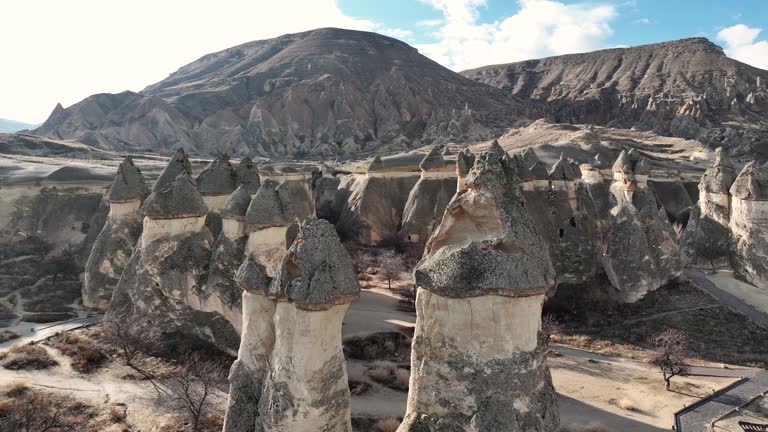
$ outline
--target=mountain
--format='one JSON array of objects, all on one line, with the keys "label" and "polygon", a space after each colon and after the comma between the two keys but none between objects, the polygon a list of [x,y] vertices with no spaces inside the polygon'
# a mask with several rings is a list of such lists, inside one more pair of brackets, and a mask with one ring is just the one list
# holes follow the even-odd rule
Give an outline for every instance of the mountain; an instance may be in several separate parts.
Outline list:
[{"label": "mountain", "polygon": [[768,96],[766,88],[768,72],[728,58],[720,47],[703,38],[694,38],[656,44],[553,57],[507,64],[487,66],[460,73],[479,83],[489,84],[519,98],[546,102],[549,106],[549,118],[560,123],[588,123],[656,132],[661,135],[700,140],[711,147],[724,146],[732,155],[767,158],[768,152]]},{"label": "mountain", "polygon": [[25,123],[6,119],[0,118],[0,133],[13,133],[19,131],[36,127],[35,125]]},{"label": "mountain", "polygon": [[492,86],[472,81],[437,64],[403,42],[374,33],[324,28],[245,44],[205,56],[181,68],[167,78],[136,93],[96,94],[66,109],[58,104],[44,125],[32,132],[51,138],[76,140],[100,149],[166,151],[179,147],[198,153],[227,152],[231,154],[297,157],[320,157],[369,153],[382,150],[404,150],[424,142],[443,141],[477,141],[498,135],[520,118],[536,112],[538,104],[530,104]]}]

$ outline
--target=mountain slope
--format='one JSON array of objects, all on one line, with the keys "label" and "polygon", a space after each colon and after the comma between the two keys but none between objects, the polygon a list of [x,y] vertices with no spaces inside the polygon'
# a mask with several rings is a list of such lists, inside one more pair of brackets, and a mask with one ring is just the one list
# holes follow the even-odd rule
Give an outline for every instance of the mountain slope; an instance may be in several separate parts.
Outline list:
[{"label": "mountain slope", "polygon": [[35,125],[25,123],[12,120],[4,119],[0,118],[0,133],[13,133],[21,130],[30,129],[35,127]]},{"label": "mountain slope", "polygon": [[55,138],[79,140],[91,146],[107,149],[132,149],[149,148],[160,151],[180,147],[203,153],[223,151],[239,155],[254,154],[300,157],[345,155],[371,152],[382,148],[403,149],[416,144],[415,140],[481,140],[500,133],[514,121],[534,110],[529,105],[491,86],[466,79],[419,54],[417,50],[400,41],[373,33],[325,28],[245,44],[205,56],[181,68],[166,79],[139,92],[94,95],[66,109],[59,105],[36,133]]},{"label": "mountain slope", "polygon": [[757,144],[768,140],[768,96],[766,89],[768,71],[755,68],[726,57],[722,49],[704,38],[694,38],[657,44],[560,56],[514,63],[487,66],[460,73],[477,82],[492,85],[518,97],[549,102],[551,119],[565,123],[594,123],[615,127],[651,130],[663,135],[698,139],[712,146],[725,146],[732,154],[747,155],[759,153],[764,157],[768,155],[768,149]]}]

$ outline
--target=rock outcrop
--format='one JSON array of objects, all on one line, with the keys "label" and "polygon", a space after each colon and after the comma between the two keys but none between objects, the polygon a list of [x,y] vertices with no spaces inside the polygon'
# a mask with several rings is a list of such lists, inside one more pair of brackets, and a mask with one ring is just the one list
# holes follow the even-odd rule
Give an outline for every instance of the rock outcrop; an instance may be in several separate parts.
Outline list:
[{"label": "rock outcrop", "polygon": [[222,222],[219,210],[223,207],[230,195],[238,185],[238,179],[235,170],[232,166],[227,155],[220,155],[205,167],[202,172],[198,175],[197,180],[198,189],[209,211],[206,221],[206,224],[215,237],[221,232],[221,226]]},{"label": "rock outcrop", "polygon": [[411,377],[407,411],[398,432],[417,431],[555,431],[559,421],[556,396],[544,355],[540,331],[541,311],[546,292],[555,284],[555,272],[548,253],[548,247],[522,203],[514,160],[499,155],[492,149],[479,156],[466,178],[465,190],[459,191],[448,206],[441,223],[428,241],[424,257],[415,270],[417,293],[417,319],[411,359]]},{"label": "rock outcrop", "polygon": [[261,182],[258,168],[249,157],[244,157],[235,168],[235,174],[238,185],[245,185],[247,192],[251,195],[255,195],[260,187]]},{"label": "rock outcrop", "polygon": [[107,219],[92,248],[85,267],[82,290],[83,296],[83,304],[87,307],[98,309],[103,312],[107,310],[111,301],[113,290],[124,271],[134,247],[142,232],[142,217],[140,209],[143,199],[150,193],[141,172],[128,155],[120,164],[115,178],[107,195],[110,207]]},{"label": "rock outcrop", "polygon": [[646,159],[633,149],[628,152],[622,151],[613,167],[614,181],[611,186],[611,206],[609,221],[610,227],[603,263],[605,271],[615,291],[610,294],[622,301],[633,302],[641,298],[647,293],[656,289],[681,272],[682,266],[679,249],[676,242],[676,235],[663,208],[659,209],[653,192],[646,187],[650,169]]},{"label": "rock outcrop", "polygon": [[420,164],[421,176],[411,191],[404,208],[402,227],[399,235],[408,242],[414,245],[420,251],[434,227],[438,224],[447,205],[455,193],[457,187],[456,168],[448,165],[441,154],[439,147],[433,147]]},{"label": "rock outcrop", "polygon": [[558,123],[597,124],[613,127],[655,132],[661,135],[700,140],[711,147],[723,146],[729,154],[764,159],[768,156],[768,150],[759,144],[768,140],[768,91],[765,86],[768,72],[728,58],[720,47],[702,37],[634,47],[603,50],[588,53],[567,55],[507,64],[487,66],[462,72],[466,76],[477,81],[495,86],[515,96],[545,102],[549,105],[549,117]]},{"label": "rock outcrop", "polygon": [[182,345],[187,341],[205,341],[214,344],[224,351],[235,354],[239,341],[239,336],[230,322],[219,313],[201,310],[201,293],[204,287],[211,256],[212,235],[205,225],[208,209],[193,180],[186,172],[181,172],[174,181],[154,191],[145,201],[141,209],[144,216],[142,235],[114,291],[112,302],[105,320],[122,320],[129,316],[134,316],[157,329],[167,337],[178,341]]},{"label": "rock outcrop", "polygon": [[730,190],[737,176],[736,168],[733,163],[719,147],[715,154],[715,160],[713,166],[707,169],[701,178],[699,184],[699,200],[692,209],[689,220],[681,240],[681,248],[684,260],[687,265],[714,267],[730,264],[731,248],[731,232],[730,228],[731,208],[731,201]]},{"label": "rock outcrop", "polygon": [[291,185],[268,178],[261,182],[261,186],[249,203],[245,216],[246,228],[248,235],[244,258],[236,274],[236,280],[242,290],[242,329],[240,346],[237,359],[232,365],[229,376],[230,384],[228,407],[224,428],[224,432],[238,432],[253,431],[258,421],[258,406],[267,372],[267,363],[275,343],[275,325],[274,318],[276,303],[268,294],[270,285],[277,274],[284,256],[296,235],[293,225],[311,214],[311,203],[301,201],[310,201],[310,197],[300,194],[291,194]]},{"label": "rock outcrop", "polygon": [[246,228],[245,216],[251,200],[247,185],[240,185],[229,197],[219,212],[221,219],[221,231],[214,244],[205,286],[197,298],[201,301],[197,309],[213,312],[217,312],[229,320],[235,329],[240,333],[242,328],[242,290],[236,282],[235,276],[244,256],[248,235]]},{"label": "rock outcrop", "polygon": [[732,198],[731,206],[730,226],[733,242],[732,264],[736,273],[750,283],[768,290],[768,167],[760,166],[754,161],[746,165],[739,174],[729,190]]},{"label": "rock outcrop", "polygon": [[351,432],[350,397],[344,356],[342,351],[341,336],[342,321],[350,302],[359,295],[360,289],[351,259],[339,240],[332,224],[323,220],[308,218],[299,228],[296,238],[282,261],[270,289],[270,296],[278,302],[274,317],[275,329],[275,345],[270,357],[268,373],[258,408],[262,430],[266,432]]}]

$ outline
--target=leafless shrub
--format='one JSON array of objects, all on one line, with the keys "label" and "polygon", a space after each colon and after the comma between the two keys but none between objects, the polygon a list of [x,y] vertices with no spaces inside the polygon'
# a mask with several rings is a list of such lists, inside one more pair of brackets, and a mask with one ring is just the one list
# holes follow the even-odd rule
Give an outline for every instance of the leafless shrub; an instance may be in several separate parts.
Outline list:
[{"label": "leafless shrub", "polygon": [[215,360],[204,360],[197,354],[188,354],[183,357],[177,374],[166,381],[166,385],[178,407],[187,413],[194,432],[201,430],[201,421],[206,420],[210,406],[210,398],[225,380],[227,368],[223,362]]},{"label": "leafless shrub", "polygon": [[405,266],[403,258],[393,250],[388,250],[379,256],[378,263],[383,276],[387,280],[389,289],[391,290],[392,286],[391,284],[393,280],[399,280],[402,272],[404,270]]},{"label": "leafless shrub", "polygon": [[416,289],[414,285],[407,286],[395,289],[394,291],[400,298],[398,305],[398,309],[407,312],[414,312],[416,309],[415,305],[416,299]]},{"label": "leafless shrub", "polygon": [[396,432],[401,422],[395,418],[391,417],[387,418],[377,421],[376,427],[379,432]]},{"label": "leafless shrub", "polygon": [[82,267],[80,263],[78,252],[75,247],[68,245],[60,251],[45,258],[42,267],[46,274],[53,275],[53,283],[55,283],[60,274],[64,279],[68,276],[75,276],[79,274]]},{"label": "leafless shrub", "polygon": [[373,380],[381,383],[388,382],[393,376],[393,368],[389,366],[385,365],[379,365],[369,370],[369,375]]},{"label": "leafless shrub", "polygon": [[635,411],[637,408],[634,402],[631,400],[627,398],[622,398],[618,403],[617,405],[621,408],[628,411]]},{"label": "leafless shrub", "polygon": [[554,314],[545,314],[542,318],[542,332],[544,336],[545,340],[545,344],[549,345],[551,340],[552,336],[557,334],[562,333],[562,326]]},{"label": "leafless shrub", "polygon": [[87,373],[96,369],[106,358],[103,352],[96,346],[92,340],[81,336],[69,333],[65,333],[53,341],[53,347],[59,350],[72,359],[71,364],[72,368],[77,371],[83,373]]},{"label": "leafless shrub", "polygon": [[14,397],[18,397],[22,395],[29,390],[27,382],[22,380],[15,380],[9,385],[5,392],[7,396]]},{"label": "leafless shrub", "polygon": [[410,371],[406,369],[398,368],[395,372],[394,380],[392,386],[398,389],[403,390],[408,390],[409,388],[410,375]]},{"label": "leafless shrub", "polygon": [[126,411],[126,407],[122,405],[111,405],[109,416],[112,423],[123,423],[126,419],[127,415]]},{"label": "leafless shrub", "polygon": [[96,416],[96,411],[90,406],[78,401],[65,397],[27,391],[19,397],[12,399],[6,399],[0,400],[0,430],[5,431],[32,432],[69,432],[95,430],[91,426],[91,422]]},{"label": "leafless shrub", "polygon": [[688,336],[687,332],[677,329],[667,329],[651,337],[650,342],[654,345],[655,349],[653,354],[649,361],[653,365],[659,367],[662,373],[666,390],[670,389],[670,382],[673,377],[688,371],[688,366],[685,362],[688,352]]}]

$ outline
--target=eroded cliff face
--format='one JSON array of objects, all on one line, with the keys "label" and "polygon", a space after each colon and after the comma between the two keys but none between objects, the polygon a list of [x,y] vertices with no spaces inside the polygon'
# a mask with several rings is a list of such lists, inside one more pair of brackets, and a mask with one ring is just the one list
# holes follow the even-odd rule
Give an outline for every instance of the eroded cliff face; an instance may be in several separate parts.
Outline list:
[{"label": "eroded cliff face", "polygon": [[33,132],[44,136],[77,140],[101,149],[133,150],[151,148],[159,151],[180,147],[200,153],[225,152],[236,155],[274,155],[296,157],[354,154],[392,144],[411,146],[416,141],[439,139],[457,141],[487,139],[529,110],[524,104],[493,87],[471,81],[431,61],[403,42],[373,33],[330,28],[324,28],[244,44],[205,56],[181,68],[161,82],[151,85],[139,93],[96,94],[66,109],[58,105],[47,121]]},{"label": "eroded cliff face", "polygon": [[487,66],[462,72],[468,78],[495,86],[515,96],[548,102],[551,119],[561,123],[589,123],[652,131],[669,136],[698,139],[712,147],[723,146],[732,155],[767,158],[768,150],[757,144],[768,139],[768,72],[727,58],[721,48],[702,37],[635,47],[604,50],[588,53],[567,55],[500,65]]},{"label": "eroded cliff face", "polygon": [[768,289],[768,167],[758,165],[753,161],[744,167],[730,188],[731,202],[730,226],[733,242],[733,251],[732,262],[735,272],[749,282],[759,287]]}]

